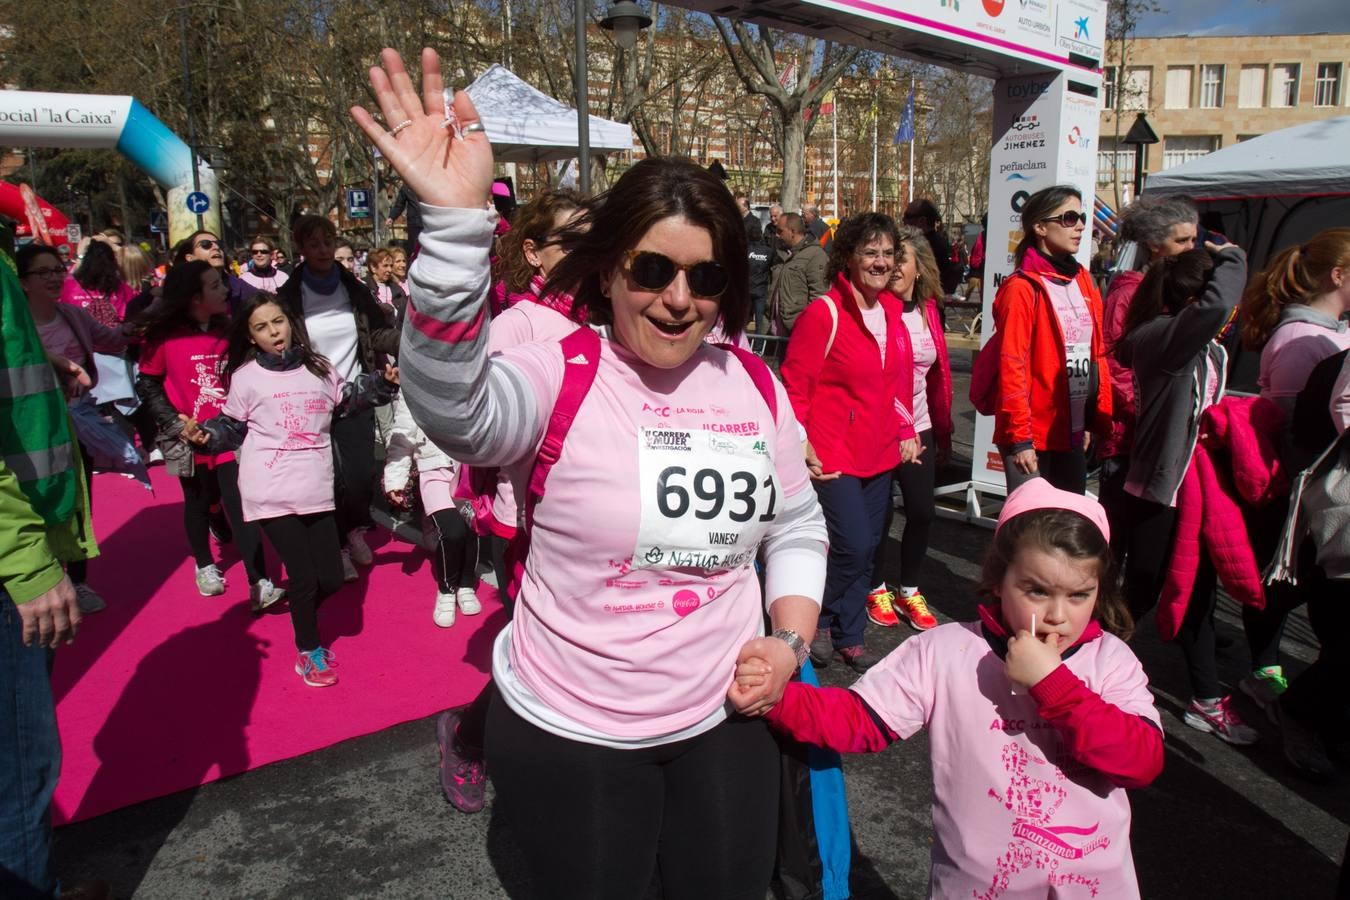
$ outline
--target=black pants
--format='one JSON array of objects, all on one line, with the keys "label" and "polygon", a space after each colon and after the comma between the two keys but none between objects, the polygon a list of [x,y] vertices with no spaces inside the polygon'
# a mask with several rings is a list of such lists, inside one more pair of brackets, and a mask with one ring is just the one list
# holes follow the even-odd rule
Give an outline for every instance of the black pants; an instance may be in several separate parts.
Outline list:
[{"label": "black pants", "polygon": [[498,697],[492,701],[488,727],[488,752],[501,810],[522,851],[540,897],[628,900],[644,896],[654,872],[658,870],[665,900],[763,900],[768,890],[776,852],[780,762],[777,745],[763,720],[736,717],[695,738],[652,748],[619,750],[567,740],[525,722]]},{"label": "black pants", "polygon": [[370,510],[377,478],[377,467],[374,448],[375,434],[375,423],[373,411],[368,411],[334,420],[331,433],[335,477],[334,492],[338,533],[344,542],[349,531],[371,525]]},{"label": "black pants", "polygon": [[1319,731],[1333,744],[1350,739],[1350,712],[1345,691],[1350,682],[1350,605],[1346,601],[1343,587],[1332,583],[1315,560],[1315,544],[1306,538],[1299,552],[1298,585],[1281,584],[1277,602],[1283,602],[1284,614],[1279,617],[1280,624],[1298,602],[1307,601],[1309,622],[1320,645],[1317,660],[1293,681],[1279,700],[1284,711],[1307,727]]},{"label": "black pants", "polygon": [[249,583],[253,584],[267,576],[261,534],[257,524],[244,522],[238,483],[238,462],[227,462],[213,467],[197,464],[191,477],[179,479],[184,497],[184,524],[188,540],[196,565],[200,568],[215,563],[211,552],[209,526],[212,506],[220,503],[232,529],[235,545],[241,556]]},{"label": "black pants", "polygon": [[317,624],[317,609],[320,602],[337,591],[344,584],[336,519],[331,511],[304,515],[289,515],[261,520],[262,528],[282,559],[287,575],[287,596],[297,648],[302,651],[312,650],[322,645]]},{"label": "black pants", "polygon": [[[928,549],[931,526],[936,517],[935,490],[936,469],[935,464],[936,450],[932,442],[932,430],[927,430],[918,435],[924,449],[917,463],[901,463],[894,471],[893,475],[900,488],[905,510],[905,525],[901,540],[899,585],[906,587],[918,587],[920,570]],[[885,579],[884,561],[890,530],[894,516],[894,505],[888,498],[884,525],[874,558],[870,582],[872,586],[881,586]]]},{"label": "black pants", "polygon": [[1208,554],[1202,549],[1202,556],[1187,610],[1179,630],[1177,640],[1186,658],[1188,674],[1194,698],[1210,700],[1224,696],[1218,675],[1216,653],[1215,611],[1217,604],[1217,574]]},{"label": "black pants", "polygon": [[1123,579],[1124,595],[1132,617],[1137,621],[1154,608],[1157,604],[1170,559],[1175,529],[1176,513],[1175,508],[1136,497],[1122,490],[1113,496],[1111,506],[1106,506],[1112,534],[1112,550]]},{"label": "black pants", "polygon": [[[92,458],[84,446],[76,441],[82,460],[85,480],[86,498],[91,522],[93,513],[92,494],[94,472]],[[66,567],[68,577],[75,584],[85,583],[87,579],[88,561],[82,559],[69,562]]]},{"label": "black pants", "polygon": [[454,507],[431,513],[430,518],[438,540],[436,549],[432,554],[432,566],[439,590],[443,593],[450,593],[459,588],[476,586],[476,563],[478,551],[477,537]]},{"label": "black pants", "polygon": [[[1039,475],[1055,487],[1066,491],[1082,494],[1086,492],[1087,479],[1086,454],[1081,448],[1065,451],[1036,450]],[[1035,476],[1023,474],[1013,462],[1013,454],[1003,453],[1003,460],[1008,493]]]}]

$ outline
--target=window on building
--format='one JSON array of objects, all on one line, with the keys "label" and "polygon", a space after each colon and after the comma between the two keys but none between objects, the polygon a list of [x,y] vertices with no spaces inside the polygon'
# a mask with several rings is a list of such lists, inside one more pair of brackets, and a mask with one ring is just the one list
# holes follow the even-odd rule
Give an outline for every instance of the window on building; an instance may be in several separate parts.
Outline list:
[{"label": "window on building", "polygon": [[671,127],[669,123],[663,122],[657,124],[656,129],[656,146],[659,153],[666,155],[671,154]]},{"label": "window on building", "polygon": [[1117,180],[1129,180],[1133,177],[1135,152],[1132,145],[1117,144],[1115,137],[1102,137],[1099,141],[1097,180],[1099,184],[1108,185]]},{"label": "window on building", "polygon": [[1340,102],[1340,88],[1342,68],[1341,63],[1322,63],[1318,65],[1315,92],[1314,105],[1321,107],[1339,106]]},{"label": "window on building", "polygon": [[1262,65],[1251,65],[1242,67],[1240,74],[1238,104],[1240,108],[1262,108],[1265,104],[1266,67]]},{"label": "window on building", "polygon": [[1204,108],[1221,108],[1223,104],[1225,67],[1221,64],[1213,64],[1200,66],[1200,98],[1199,107]]},{"label": "window on building", "polygon": [[1116,104],[1118,83],[1117,82],[1119,68],[1114,66],[1106,66],[1104,72],[1103,90],[1104,98],[1104,108],[1110,110],[1115,110]]},{"label": "window on building", "polygon": [[1151,104],[1151,67],[1132,67],[1127,71],[1124,87],[1124,95],[1122,99],[1122,109],[1134,111],[1147,110]]},{"label": "window on building", "polygon": [[1271,99],[1270,106],[1280,108],[1291,108],[1297,106],[1299,87],[1299,64],[1278,64],[1272,67]]},{"label": "window on building", "polygon": [[1191,105],[1191,96],[1192,68],[1188,66],[1182,67],[1168,67],[1166,74],[1164,105],[1166,109],[1185,109]]},{"label": "window on building", "polygon": [[1162,168],[1165,170],[1186,163],[1215,151],[1219,146],[1219,136],[1187,136],[1165,136]]},{"label": "window on building", "polygon": [[745,169],[747,164],[746,153],[747,137],[744,131],[729,132],[726,141],[729,167],[736,169]]}]

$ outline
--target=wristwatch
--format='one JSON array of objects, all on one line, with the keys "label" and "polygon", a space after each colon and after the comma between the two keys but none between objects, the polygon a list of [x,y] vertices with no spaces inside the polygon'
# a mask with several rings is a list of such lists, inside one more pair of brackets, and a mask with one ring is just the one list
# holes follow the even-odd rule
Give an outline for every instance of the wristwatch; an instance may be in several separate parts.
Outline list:
[{"label": "wristwatch", "polygon": [[796,659],[796,665],[799,669],[807,658],[808,648],[802,637],[796,631],[786,628],[779,628],[772,633],[771,637],[779,639],[786,643],[793,652]]}]

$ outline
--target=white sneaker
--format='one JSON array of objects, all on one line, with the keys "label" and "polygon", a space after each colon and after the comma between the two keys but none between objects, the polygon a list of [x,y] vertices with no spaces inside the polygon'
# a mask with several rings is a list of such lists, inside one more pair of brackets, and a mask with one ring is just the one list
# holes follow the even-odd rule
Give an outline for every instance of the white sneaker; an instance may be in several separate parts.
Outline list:
[{"label": "white sneaker", "polygon": [[196,568],[195,583],[200,594],[205,597],[218,596],[224,593],[226,588],[225,579],[217,566],[213,564]]},{"label": "white sneaker", "polygon": [[436,625],[443,628],[448,628],[453,626],[456,614],[456,594],[452,592],[438,592],[433,614],[433,619]]},{"label": "white sneaker", "polygon": [[162,452],[157,446],[148,453],[146,460],[147,465],[151,465],[165,462],[164,457]]},{"label": "white sneaker", "polygon": [[373,562],[373,553],[360,530],[354,530],[349,533],[347,547],[351,560],[359,566],[370,566]]},{"label": "white sneaker", "polygon": [[264,578],[250,586],[250,604],[252,612],[259,612],[271,606],[284,598],[286,593],[284,589],[276,587],[269,579]]},{"label": "white sneaker", "polygon": [[472,616],[481,613],[481,604],[474,589],[470,587],[460,587],[456,593],[456,598],[461,612],[465,615]]},{"label": "white sneaker", "polygon": [[351,555],[349,550],[343,549],[341,552],[342,565],[345,582],[354,582],[358,580],[359,575],[353,563]]},{"label": "white sneaker", "polygon": [[74,585],[79,610],[83,614],[95,613],[106,609],[106,601],[96,592],[85,583],[79,583]]}]

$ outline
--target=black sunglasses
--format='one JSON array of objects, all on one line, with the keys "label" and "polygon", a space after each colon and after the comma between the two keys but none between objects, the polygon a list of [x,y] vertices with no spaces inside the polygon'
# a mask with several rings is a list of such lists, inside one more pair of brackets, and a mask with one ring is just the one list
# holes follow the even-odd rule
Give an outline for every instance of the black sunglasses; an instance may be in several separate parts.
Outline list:
[{"label": "black sunglasses", "polygon": [[197,241],[195,245],[198,249],[209,250],[217,248],[221,246],[219,242],[214,240],[205,239]]},{"label": "black sunglasses", "polygon": [[258,249],[254,249],[251,251],[252,255],[269,255],[273,252],[265,248],[260,248]]},{"label": "black sunglasses", "polygon": [[1075,228],[1080,222],[1084,224],[1088,223],[1088,218],[1086,214],[1082,212],[1070,210],[1056,216],[1046,217],[1039,220],[1046,223],[1055,222],[1066,228]]},{"label": "black sunglasses", "polygon": [[684,271],[691,292],[699,297],[712,298],[720,296],[726,289],[729,283],[729,275],[719,262],[704,261],[689,265],[679,265],[665,255],[650,251],[629,250],[625,255],[629,263],[628,274],[637,286],[647,291],[662,291],[669,285],[680,271]]}]

